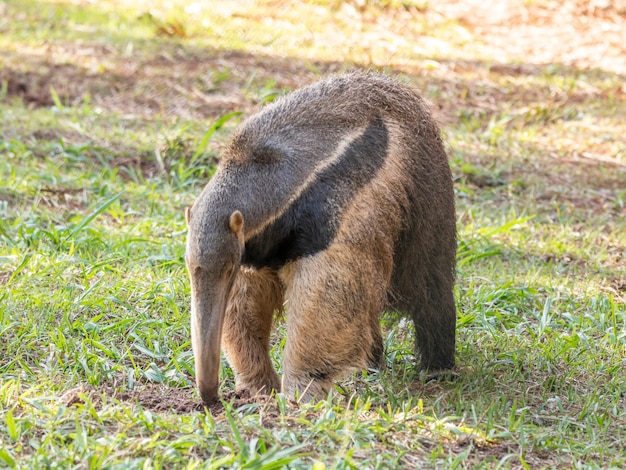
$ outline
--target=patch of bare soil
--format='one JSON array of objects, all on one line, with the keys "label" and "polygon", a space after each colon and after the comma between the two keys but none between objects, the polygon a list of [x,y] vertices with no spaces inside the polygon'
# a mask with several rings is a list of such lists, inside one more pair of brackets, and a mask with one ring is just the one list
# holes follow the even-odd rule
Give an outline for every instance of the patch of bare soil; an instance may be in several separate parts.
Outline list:
[{"label": "patch of bare soil", "polygon": [[[248,54],[242,52],[187,48],[174,45],[165,46],[157,54],[126,58],[111,46],[99,47],[83,43],[59,42],[21,50],[19,57],[9,51],[2,51],[5,66],[0,69],[0,83],[6,83],[6,95],[21,98],[26,104],[35,107],[54,106],[53,92],[57,94],[63,105],[79,105],[87,100],[90,104],[130,118],[149,118],[156,114],[181,117],[187,119],[204,119],[217,117],[233,111],[249,112],[258,106],[254,96],[245,93],[244,85],[252,77],[259,88],[268,82],[277,88],[294,88],[314,80],[315,74],[301,62],[275,57]],[[337,66],[318,64],[324,70],[334,70]],[[89,57],[89,62],[80,61],[80,57]],[[222,73],[229,78],[220,78]]]},{"label": "patch of bare soil", "polygon": [[[399,68],[424,79],[441,90],[444,99],[439,100],[439,118],[445,123],[455,123],[460,106],[486,118],[502,109],[503,103],[515,103],[517,107],[541,103],[552,109],[567,109],[587,100],[606,98],[602,94],[610,93],[613,99],[626,99],[626,89],[623,85],[609,91],[582,87],[566,92],[540,86],[503,88],[488,80],[463,78],[467,72],[483,77],[503,75],[542,75],[554,64],[575,69],[592,69],[601,74],[626,74],[626,1],[585,0],[528,2],[523,0],[444,0],[428,6],[424,11],[395,9],[359,10],[351,5],[359,2],[344,2],[340,13],[355,26],[348,43],[339,43],[337,35],[322,35],[315,40],[342,52],[356,46],[373,48],[378,44],[413,43],[428,52],[428,35],[405,27],[418,15],[425,15],[434,26],[448,20],[458,21],[471,35],[472,53],[479,49],[488,61],[462,60],[440,60],[439,70],[422,70],[408,57],[398,57]],[[201,120],[218,117],[233,111],[253,112],[261,103],[252,89],[268,86],[278,89],[297,88],[318,78],[314,68],[323,73],[338,71],[346,62],[310,61],[267,54],[197,47],[183,43],[161,43],[157,52],[148,52],[140,47],[132,56],[112,45],[84,42],[55,41],[20,48],[19,52],[1,51],[0,83],[6,83],[6,93],[34,107],[53,106],[53,92],[67,105],[79,105],[87,100],[89,104],[134,119],[150,119],[155,115]],[[277,7],[277,2],[259,2],[255,9],[259,18],[295,21],[288,7]]]},{"label": "patch of bare soil", "polygon": [[626,74],[626,0],[576,0],[572,1],[550,0],[538,2],[529,2],[521,0],[466,0],[437,2],[433,8],[446,17],[457,20],[466,27],[484,44],[482,48],[496,61],[508,63],[512,57],[527,63],[558,63],[579,68],[592,68]]},{"label": "patch of bare soil", "polygon": [[53,209],[57,209],[61,208],[66,211],[75,212],[83,211],[87,206],[87,192],[85,188],[50,187],[45,187],[40,190],[39,202],[48,207]]},{"label": "patch of bare soil", "polygon": [[[101,408],[105,399],[112,399],[137,405],[154,412],[166,412],[180,414],[187,414],[204,411],[206,405],[198,398],[194,388],[186,388],[182,389],[153,384],[143,384],[133,391],[121,391],[111,387],[80,387],[66,392],[61,398],[66,407],[84,403],[87,396],[96,408]],[[278,412],[274,398],[267,395],[261,395],[251,396],[248,392],[230,391],[220,396],[220,400],[211,405],[206,409],[215,416],[224,414],[224,403],[228,403],[232,408],[237,409],[247,405],[257,405],[264,409],[264,420],[270,420],[278,418]]]}]

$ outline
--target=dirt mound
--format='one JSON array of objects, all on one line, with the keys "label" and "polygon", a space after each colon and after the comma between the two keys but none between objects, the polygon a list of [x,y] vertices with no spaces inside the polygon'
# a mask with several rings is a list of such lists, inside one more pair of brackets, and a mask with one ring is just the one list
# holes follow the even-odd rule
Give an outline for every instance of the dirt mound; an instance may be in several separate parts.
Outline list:
[{"label": "dirt mound", "polygon": [[[100,410],[104,404],[112,400],[130,403],[155,412],[166,412],[180,414],[187,414],[204,411],[206,405],[198,398],[194,388],[174,388],[153,384],[142,384],[139,388],[129,391],[121,391],[111,386],[95,387],[80,387],[66,392],[61,398],[63,403],[67,406],[73,406],[85,404],[87,400]],[[233,409],[238,409],[246,405],[257,405],[263,407],[267,414],[278,414],[275,399],[267,395],[260,395],[252,396],[247,392],[231,391],[223,394],[218,401],[208,407],[208,411],[214,416],[224,414],[224,404]]]}]

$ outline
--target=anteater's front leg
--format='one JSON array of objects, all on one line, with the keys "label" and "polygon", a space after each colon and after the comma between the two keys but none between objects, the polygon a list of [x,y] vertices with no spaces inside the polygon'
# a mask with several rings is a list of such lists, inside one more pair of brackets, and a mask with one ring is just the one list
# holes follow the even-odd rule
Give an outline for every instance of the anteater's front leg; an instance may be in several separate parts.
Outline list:
[{"label": "anteater's front leg", "polygon": [[245,268],[241,268],[235,279],[225,314],[222,345],[230,364],[234,370],[237,390],[247,390],[254,394],[259,392],[268,394],[273,390],[280,390],[280,381],[272,365],[269,353],[270,346],[269,341],[274,312],[282,308],[282,286],[275,272],[269,269],[256,270]]},{"label": "anteater's front leg", "polygon": [[281,275],[286,282],[287,336],[283,362],[283,390],[288,396],[308,400],[325,398],[334,381],[350,370],[356,370],[379,365],[382,361],[382,342],[379,319],[386,288],[386,284],[378,269],[361,247],[332,246],[326,250],[313,256],[302,258],[283,269]]}]

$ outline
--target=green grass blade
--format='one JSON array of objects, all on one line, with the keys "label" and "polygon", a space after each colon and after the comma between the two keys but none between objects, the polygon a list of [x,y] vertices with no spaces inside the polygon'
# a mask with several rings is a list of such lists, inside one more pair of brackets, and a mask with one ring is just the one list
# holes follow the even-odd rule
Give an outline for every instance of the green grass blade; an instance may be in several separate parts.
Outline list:
[{"label": "green grass blade", "polygon": [[51,84],[49,88],[49,89],[51,97],[55,106],[60,110],[63,110],[65,107],[62,103],[58,94],[55,89]]},{"label": "green grass blade", "polygon": [[230,120],[235,117],[240,116],[243,112],[238,111],[234,112],[228,113],[215,120],[204,135],[191,159],[190,166],[194,165],[193,164],[204,151],[214,133]]},{"label": "green grass blade", "polygon": [[30,259],[31,259],[33,255],[34,254],[30,253],[25,255],[23,260],[22,261],[13,272],[9,278],[6,284],[10,284],[19,274],[27,265]]},{"label": "green grass blade", "polygon": [[83,219],[70,233],[64,240],[65,243],[70,240],[84,228],[94,219],[103,212],[123,195],[126,191],[121,191],[121,192],[112,197],[104,202],[96,208],[96,210]]},{"label": "green grass blade", "polygon": [[234,438],[240,450],[244,457],[247,457],[248,453],[248,449],[242,436],[235,422],[231,412],[232,409],[230,404],[224,402],[224,413],[230,426]]},{"label": "green grass blade", "polygon": [[12,468],[16,468],[16,464],[15,460],[6,448],[0,448],[0,460],[1,460],[8,466]]}]

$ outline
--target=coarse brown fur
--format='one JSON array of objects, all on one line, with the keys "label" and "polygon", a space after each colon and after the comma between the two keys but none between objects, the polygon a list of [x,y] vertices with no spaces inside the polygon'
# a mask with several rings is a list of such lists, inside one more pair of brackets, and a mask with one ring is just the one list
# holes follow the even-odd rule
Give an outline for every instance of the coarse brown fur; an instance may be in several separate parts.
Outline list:
[{"label": "coarse brown fur", "polygon": [[386,308],[409,314],[414,322],[421,369],[439,370],[454,367],[455,311],[453,292],[456,242],[454,200],[451,174],[438,127],[425,104],[415,92],[390,77],[373,73],[356,72],[333,77],[292,93],[253,116],[235,134],[217,172],[190,212],[186,259],[192,283],[192,335],[198,384],[205,403],[216,398],[220,339],[235,373],[237,386],[255,392],[280,388],[268,354],[273,312],[286,305],[287,331],[281,388],[290,395],[299,395],[306,399],[325,396],[335,379],[348,370],[383,365],[383,349],[379,318]]},{"label": "coarse brown fur", "polygon": [[242,267],[235,279],[225,314],[225,321],[222,341],[222,345],[227,357],[235,372],[238,388],[261,392],[269,393],[273,390],[279,390],[280,381],[271,363],[269,352],[269,341],[274,313],[281,310],[283,301],[282,286],[275,272],[266,268],[259,270]]}]

